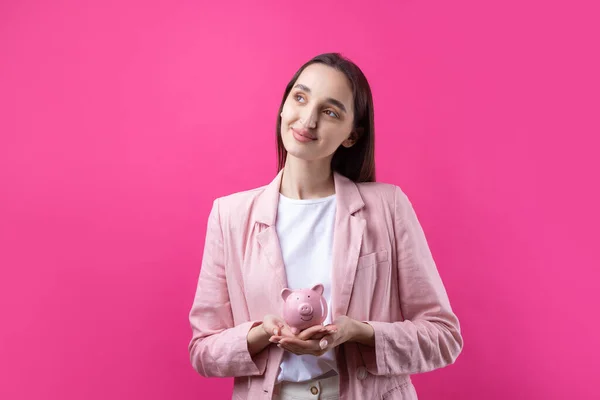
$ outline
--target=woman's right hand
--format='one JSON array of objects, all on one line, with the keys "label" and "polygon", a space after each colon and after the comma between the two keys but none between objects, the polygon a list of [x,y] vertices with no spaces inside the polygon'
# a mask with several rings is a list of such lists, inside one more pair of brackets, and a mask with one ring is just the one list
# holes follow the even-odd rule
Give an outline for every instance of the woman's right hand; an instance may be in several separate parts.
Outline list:
[{"label": "woman's right hand", "polygon": [[247,338],[249,352],[253,356],[261,351],[271,343],[271,337],[287,332],[285,323],[282,319],[274,315],[266,315],[263,319],[261,324],[254,326],[249,332]]}]

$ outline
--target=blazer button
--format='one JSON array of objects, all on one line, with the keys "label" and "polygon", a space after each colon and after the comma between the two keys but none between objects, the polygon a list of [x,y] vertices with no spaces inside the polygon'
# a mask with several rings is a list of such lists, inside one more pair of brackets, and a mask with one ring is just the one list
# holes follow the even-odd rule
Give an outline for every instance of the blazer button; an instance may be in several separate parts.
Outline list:
[{"label": "blazer button", "polygon": [[357,369],[357,378],[360,380],[364,380],[367,376],[368,373],[365,367],[361,366],[360,365]]}]

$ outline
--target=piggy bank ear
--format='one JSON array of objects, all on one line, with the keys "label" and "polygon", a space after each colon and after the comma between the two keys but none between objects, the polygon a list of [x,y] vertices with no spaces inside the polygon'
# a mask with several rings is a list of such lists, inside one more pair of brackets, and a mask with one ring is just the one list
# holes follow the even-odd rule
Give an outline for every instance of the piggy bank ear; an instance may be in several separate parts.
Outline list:
[{"label": "piggy bank ear", "polygon": [[323,295],[324,289],[323,285],[321,284],[317,284],[311,288],[311,290],[316,292],[320,295]]},{"label": "piggy bank ear", "polygon": [[292,293],[292,290],[288,288],[284,288],[281,292],[281,296],[284,301],[286,300],[288,296]]}]

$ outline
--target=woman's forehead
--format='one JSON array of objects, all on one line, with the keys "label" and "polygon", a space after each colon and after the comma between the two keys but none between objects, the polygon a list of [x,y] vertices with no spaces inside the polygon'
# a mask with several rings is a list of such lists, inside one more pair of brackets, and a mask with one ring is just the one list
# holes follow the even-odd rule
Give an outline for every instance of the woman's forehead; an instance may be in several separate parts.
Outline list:
[{"label": "woman's forehead", "polygon": [[294,86],[299,84],[309,89],[311,96],[326,98],[335,98],[344,103],[348,106],[352,106],[352,91],[350,83],[348,79],[342,72],[323,64],[313,64],[305,68],[297,80]]}]

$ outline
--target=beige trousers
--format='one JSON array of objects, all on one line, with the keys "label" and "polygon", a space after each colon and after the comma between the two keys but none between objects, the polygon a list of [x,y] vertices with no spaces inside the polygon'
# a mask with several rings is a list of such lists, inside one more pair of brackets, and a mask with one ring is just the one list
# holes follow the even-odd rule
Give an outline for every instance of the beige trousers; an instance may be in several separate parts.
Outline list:
[{"label": "beige trousers", "polygon": [[273,399],[278,400],[339,400],[339,376],[336,375],[331,377],[320,379],[316,379],[304,382],[282,382],[276,385]]}]

